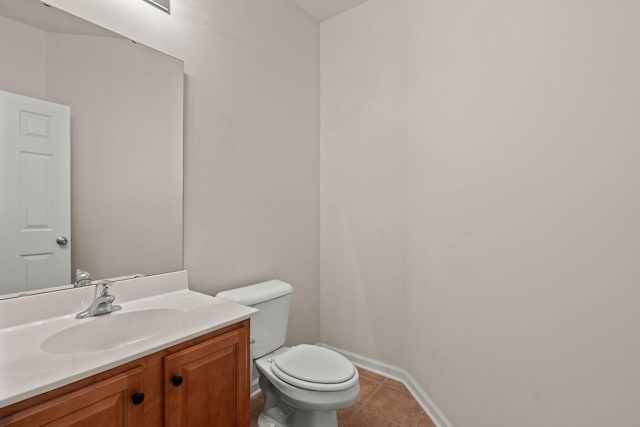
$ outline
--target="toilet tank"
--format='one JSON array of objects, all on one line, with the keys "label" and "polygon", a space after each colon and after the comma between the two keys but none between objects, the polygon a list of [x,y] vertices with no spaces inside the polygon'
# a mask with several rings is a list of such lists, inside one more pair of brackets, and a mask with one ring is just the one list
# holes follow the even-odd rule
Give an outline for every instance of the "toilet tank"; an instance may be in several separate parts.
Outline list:
[{"label": "toilet tank", "polygon": [[253,341],[251,346],[252,358],[257,359],[283,346],[286,338],[290,301],[293,289],[291,285],[278,279],[217,293],[216,297],[239,304],[254,307],[260,311],[251,317],[251,337]]}]

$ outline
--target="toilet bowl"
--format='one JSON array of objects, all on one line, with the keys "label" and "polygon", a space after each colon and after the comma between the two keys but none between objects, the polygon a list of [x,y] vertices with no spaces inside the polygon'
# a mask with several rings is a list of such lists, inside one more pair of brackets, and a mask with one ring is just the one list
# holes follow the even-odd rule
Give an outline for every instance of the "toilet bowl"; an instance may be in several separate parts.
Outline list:
[{"label": "toilet bowl", "polygon": [[238,303],[252,306],[261,311],[251,319],[252,355],[256,367],[260,375],[259,384],[265,398],[264,409],[257,422],[260,427],[337,427],[337,419],[336,410],[351,406],[357,399],[359,392],[359,375],[354,365],[342,355],[332,350],[314,345],[303,344],[289,348],[283,346],[287,328],[289,304],[292,291],[291,285],[281,281],[271,281],[219,293],[217,297]]}]

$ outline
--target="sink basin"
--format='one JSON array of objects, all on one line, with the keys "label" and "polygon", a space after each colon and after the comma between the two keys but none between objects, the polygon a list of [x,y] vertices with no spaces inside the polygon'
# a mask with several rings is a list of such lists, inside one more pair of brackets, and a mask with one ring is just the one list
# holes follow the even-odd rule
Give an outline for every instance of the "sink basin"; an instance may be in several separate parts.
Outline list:
[{"label": "sink basin", "polygon": [[50,336],[42,342],[41,347],[46,352],[56,354],[67,354],[93,352],[111,349],[150,339],[163,333],[168,329],[180,324],[184,312],[176,309],[146,309],[126,312],[121,311],[94,317],[88,319],[78,320],[79,324],[68,328]]}]

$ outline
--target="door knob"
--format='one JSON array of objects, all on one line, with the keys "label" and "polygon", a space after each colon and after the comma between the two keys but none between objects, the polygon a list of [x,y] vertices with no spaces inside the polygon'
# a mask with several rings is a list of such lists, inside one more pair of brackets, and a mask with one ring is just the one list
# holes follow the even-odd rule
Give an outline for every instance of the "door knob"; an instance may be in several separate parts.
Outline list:
[{"label": "door knob", "polygon": [[68,243],[68,238],[64,236],[60,236],[56,239],[56,243],[60,246],[66,246]]},{"label": "door knob", "polygon": [[181,376],[177,376],[177,375],[171,377],[171,381],[174,387],[177,387],[181,385],[183,381],[183,377]]}]

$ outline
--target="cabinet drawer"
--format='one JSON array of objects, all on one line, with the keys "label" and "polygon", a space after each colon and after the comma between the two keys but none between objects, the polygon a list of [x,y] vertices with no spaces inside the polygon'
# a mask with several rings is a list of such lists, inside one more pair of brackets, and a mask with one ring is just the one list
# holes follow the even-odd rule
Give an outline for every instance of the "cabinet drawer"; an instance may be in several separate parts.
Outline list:
[{"label": "cabinet drawer", "polygon": [[[142,393],[143,379],[142,368],[137,368],[99,382],[19,412],[0,420],[0,426],[24,427],[43,426],[96,426],[100,427],[139,426],[144,425],[144,411],[142,403],[134,404],[132,400],[133,393]],[[141,400],[138,394],[136,401]]]}]

